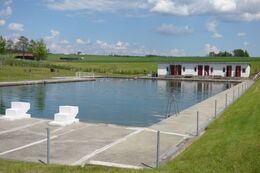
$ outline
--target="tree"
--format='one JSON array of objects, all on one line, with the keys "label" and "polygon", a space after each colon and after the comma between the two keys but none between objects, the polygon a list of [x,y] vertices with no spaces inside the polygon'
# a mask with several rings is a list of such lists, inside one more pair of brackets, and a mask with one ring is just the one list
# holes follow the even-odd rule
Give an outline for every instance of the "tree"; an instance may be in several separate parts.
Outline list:
[{"label": "tree", "polygon": [[37,43],[33,40],[30,40],[27,51],[30,53],[33,53],[34,52],[34,48],[36,44]]},{"label": "tree", "polygon": [[4,39],[1,35],[0,38],[0,53],[4,53],[5,51],[6,46],[6,42],[5,37]]},{"label": "tree", "polygon": [[248,54],[247,50],[245,50],[245,57],[250,57],[249,52]]},{"label": "tree", "polygon": [[8,39],[6,43],[6,49],[9,54],[11,54],[12,51],[13,53],[14,46],[14,42],[10,39]]},{"label": "tree", "polygon": [[216,56],[216,53],[212,51],[213,52],[209,52],[209,56],[213,57]]},{"label": "tree", "polygon": [[233,51],[234,55],[234,56],[239,57],[245,57],[245,53],[244,50],[240,49],[236,49]]},{"label": "tree", "polygon": [[22,51],[23,55],[23,57],[26,51],[27,53],[29,44],[28,38],[27,38],[24,36],[20,36],[18,39],[18,41],[15,46],[16,46],[17,49],[21,51]]},{"label": "tree", "polygon": [[46,45],[43,40],[38,40],[40,41],[36,41],[34,46],[33,53],[36,58],[37,61],[43,60],[47,59],[48,52],[46,46]]}]

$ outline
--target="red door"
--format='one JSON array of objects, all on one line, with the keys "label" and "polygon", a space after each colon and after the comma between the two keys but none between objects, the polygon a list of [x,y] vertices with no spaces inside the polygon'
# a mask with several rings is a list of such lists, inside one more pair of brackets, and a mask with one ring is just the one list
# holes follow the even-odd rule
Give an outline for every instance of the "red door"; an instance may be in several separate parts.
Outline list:
[{"label": "red door", "polygon": [[181,65],[177,65],[177,75],[181,75],[181,67],[182,69]]},{"label": "red door", "polygon": [[236,66],[236,71],[235,76],[237,77],[241,77],[241,66]]},{"label": "red door", "polygon": [[198,76],[202,76],[203,66],[202,65],[198,65]]},{"label": "red door", "polygon": [[174,65],[170,65],[170,74],[173,75],[174,75],[175,66]]},{"label": "red door", "polygon": [[207,64],[204,68],[204,74],[205,76],[209,76],[209,66]]},{"label": "red door", "polygon": [[226,75],[227,77],[231,77],[232,75],[232,66],[227,66]]},{"label": "red door", "polygon": [[171,65],[170,67],[171,71],[171,75],[177,75],[178,71],[176,70],[178,70],[176,65]]}]

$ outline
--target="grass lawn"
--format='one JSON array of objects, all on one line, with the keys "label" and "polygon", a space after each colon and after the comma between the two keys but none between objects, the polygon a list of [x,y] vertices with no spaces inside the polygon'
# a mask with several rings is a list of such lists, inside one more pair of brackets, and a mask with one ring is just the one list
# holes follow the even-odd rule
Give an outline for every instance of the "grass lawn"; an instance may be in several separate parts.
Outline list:
[{"label": "grass lawn", "polygon": [[48,166],[37,163],[30,163],[16,162],[0,160],[0,172],[9,173],[18,173],[23,172],[30,173],[34,172],[41,173],[53,172],[51,173],[74,172],[94,172],[92,173],[107,172],[111,173],[118,172],[142,172],[170,172],[168,173],[177,172],[184,172],[191,173],[189,172],[201,173],[205,172],[228,173],[232,172],[251,173],[255,173],[260,172],[260,102],[260,79],[255,84],[234,103],[215,121],[208,127],[204,135],[173,160],[172,160],[165,165],[157,169],[149,170],[136,170],[126,169],[110,168],[95,166],[85,167],[85,168],[69,166],[52,165]]},{"label": "grass lawn", "polygon": [[33,80],[48,79],[52,77],[59,76],[68,76],[75,75],[74,71],[73,73],[72,71],[59,69],[58,72],[50,72],[50,69],[48,68],[31,67],[27,67],[13,66],[5,65],[0,67],[0,81],[9,81],[28,80]]},{"label": "grass lawn", "polygon": [[[20,67],[20,66],[35,67],[43,67],[54,68],[76,72],[77,71],[94,72],[98,75],[113,76],[140,76],[157,72],[157,66],[158,62],[176,61],[191,62],[246,62],[250,63],[252,68],[251,73],[252,75],[260,71],[260,58],[240,57],[142,57],[120,56],[116,57],[110,56],[86,55],[70,55],[50,54],[47,61],[41,62],[32,61],[24,60],[26,61],[18,60],[14,60],[13,55],[1,55],[2,58],[5,58],[6,65],[10,65]],[[65,61],[59,60],[59,57],[84,57],[84,60],[80,61]],[[8,73],[10,77],[13,73]]]}]

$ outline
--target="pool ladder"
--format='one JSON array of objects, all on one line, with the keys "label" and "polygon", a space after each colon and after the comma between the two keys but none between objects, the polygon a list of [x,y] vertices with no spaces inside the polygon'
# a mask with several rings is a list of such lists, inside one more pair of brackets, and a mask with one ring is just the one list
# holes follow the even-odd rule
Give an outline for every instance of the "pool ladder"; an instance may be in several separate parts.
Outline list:
[{"label": "pool ladder", "polygon": [[[166,110],[166,118],[171,117],[169,116],[175,115],[177,116],[180,112],[178,103],[177,102],[176,97],[173,95],[172,95],[168,97],[168,100]],[[173,108],[173,112],[172,110]]]}]

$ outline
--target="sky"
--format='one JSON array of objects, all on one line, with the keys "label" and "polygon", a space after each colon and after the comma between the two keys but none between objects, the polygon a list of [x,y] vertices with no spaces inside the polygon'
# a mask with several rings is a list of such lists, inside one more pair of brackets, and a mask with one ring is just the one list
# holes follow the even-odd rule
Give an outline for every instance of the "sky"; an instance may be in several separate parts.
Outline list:
[{"label": "sky", "polygon": [[209,52],[230,51],[239,48],[247,50],[251,56],[260,56],[260,0],[0,0],[0,34],[7,39],[12,39],[15,43],[18,37],[22,35],[35,40],[43,39],[52,53],[63,53],[65,54],[81,52],[85,54],[93,54],[106,55],[110,54],[127,55],[146,55],[151,54],[169,56],[206,56]]}]

